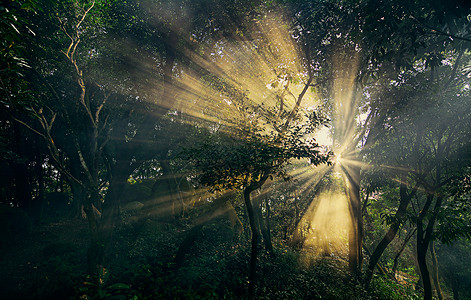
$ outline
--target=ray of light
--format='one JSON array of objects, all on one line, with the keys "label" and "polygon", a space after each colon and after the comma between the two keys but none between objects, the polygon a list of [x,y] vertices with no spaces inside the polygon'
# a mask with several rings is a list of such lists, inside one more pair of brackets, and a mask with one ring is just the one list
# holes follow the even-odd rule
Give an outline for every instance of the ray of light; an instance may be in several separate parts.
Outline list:
[{"label": "ray of light", "polygon": [[345,194],[340,191],[335,191],[329,190],[318,195],[317,200],[313,205],[311,214],[312,218],[307,222],[308,226],[307,234],[304,246],[321,255],[340,254],[344,253],[346,248],[347,233],[350,225],[350,220],[347,200]]},{"label": "ray of light", "polygon": [[[203,53],[187,49],[182,51],[183,57],[191,62],[192,68],[184,69],[176,65],[173,71],[172,82],[164,82],[162,73],[156,76],[155,65],[163,66],[168,62],[165,58],[146,53],[132,60],[136,71],[134,77],[136,82],[146,82],[140,85],[146,96],[146,100],[167,109],[175,109],[193,118],[210,122],[226,127],[232,127],[236,119],[244,117],[241,109],[244,105],[255,106],[263,104],[275,110],[281,108],[286,111],[293,108],[308,76],[301,57],[301,52],[292,37],[281,15],[274,14],[258,21],[254,24],[251,35],[235,37],[231,40],[222,40],[209,49],[204,49]],[[358,103],[360,97],[357,93],[355,83],[359,61],[358,52],[339,49],[332,62],[336,74],[332,89],[333,108],[334,112],[332,132],[324,128],[320,129],[315,137],[321,145],[331,145],[338,158],[334,170],[344,170],[349,173],[352,167],[367,167],[355,158],[355,152],[359,118]],[[309,227],[306,245],[320,249],[321,253],[339,251],[345,243],[344,234],[351,222],[349,217],[347,199],[341,188],[342,183],[337,183],[325,190],[312,201],[303,222]],[[291,176],[298,182],[296,187],[299,194],[314,190],[325,175],[333,168],[329,166],[320,166],[314,169],[310,167],[300,167],[291,172]],[[176,195],[167,195],[150,201],[154,213],[168,213],[172,211]],[[303,99],[301,110],[319,105],[318,95],[309,89]],[[155,14],[156,23],[159,18],[174,18],[174,16],[161,15],[158,10],[146,5],[145,9]],[[178,35],[186,25],[180,21],[181,27],[175,25],[172,29]],[[206,197],[203,191],[196,197]],[[263,196],[270,188],[258,196]]]},{"label": "ray of light", "polygon": [[307,178],[302,184],[297,186],[297,188],[300,194],[301,194],[307,191],[307,190],[311,190],[315,189],[319,182],[323,179],[327,172],[331,171],[331,166],[323,165],[321,165],[316,168],[304,173],[301,177],[297,177],[298,181],[302,181],[303,178]]}]

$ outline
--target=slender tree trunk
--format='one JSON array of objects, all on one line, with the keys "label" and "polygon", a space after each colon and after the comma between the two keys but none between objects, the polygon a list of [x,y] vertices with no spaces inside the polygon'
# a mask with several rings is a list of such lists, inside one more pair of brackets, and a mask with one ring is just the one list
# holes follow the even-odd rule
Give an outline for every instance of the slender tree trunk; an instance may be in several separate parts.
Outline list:
[{"label": "slender tree trunk", "polygon": [[99,260],[100,247],[101,247],[99,239],[99,220],[97,220],[94,210],[92,195],[85,196],[86,200],[84,204],[84,211],[86,215],[89,227],[90,233],[90,244],[87,253],[87,273],[91,275],[99,275],[100,258]]},{"label": "slender tree trunk", "polygon": [[394,277],[395,278],[396,278],[396,274],[398,267],[399,259],[405,249],[407,244],[412,237],[415,233],[416,232],[416,228],[414,228],[414,230],[409,234],[408,234],[404,240],[400,249],[396,255],[394,259],[393,267],[391,272]]},{"label": "slender tree trunk", "polygon": [[406,193],[407,188],[404,182],[400,186],[400,203],[394,217],[394,223],[390,227],[387,233],[376,247],[370,259],[365,279],[365,286],[368,287],[371,281],[374,270],[379,260],[387,247],[392,241],[395,237],[402,222],[408,206],[412,197],[415,194],[416,188],[409,194]]},{"label": "slender tree trunk", "polygon": [[267,195],[265,198],[265,204],[267,213],[266,220],[266,225],[267,235],[266,240],[267,240],[266,244],[267,250],[272,256],[274,255],[273,246],[271,236],[271,227],[270,225],[271,213],[270,207]]},{"label": "slender tree trunk", "polygon": [[443,294],[440,285],[439,281],[438,266],[438,261],[435,249],[435,244],[432,240],[430,248],[431,247],[432,264],[432,268],[433,272],[432,273],[432,277],[436,292],[439,299],[439,300],[443,300]]},{"label": "slender tree trunk", "polygon": [[435,221],[441,207],[441,204],[443,200],[443,196],[438,196],[436,200],[435,206],[432,212],[427,225],[424,230],[423,223],[425,216],[428,212],[434,198],[434,194],[429,194],[425,204],[417,219],[417,258],[420,270],[422,277],[424,292],[424,299],[427,300],[432,299],[432,288],[430,274],[427,265],[426,260],[426,256],[428,249],[429,244],[432,239],[433,230]]},{"label": "slender tree trunk", "polygon": [[426,261],[427,245],[429,243],[425,243],[423,240],[419,242],[417,242],[417,261],[418,263],[422,281],[424,293],[424,300],[431,300],[432,298],[432,290],[430,277],[430,273],[429,273]]},{"label": "slender tree trunk", "polygon": [[260,243],[263,236],[261,226],[262,228],[262,218],[261,211],[260,202],[258,198],[251,198],[252,203],[253,207],[255,220],[255,224],[257,229],[258,235],[259,238],[258,243]]},{"label": "slender tree trunk", "polygon": [[[386,276],[388,275],[387,272],[386,272],[384,267],[378,262],[377,262],[376,266],[378,269],[381,275]],[[368,256],[371,257],[372,255],[372,254],[366,246],[364,244],[363,248]]]},{"label": "slender tree trunk", "polygon": [[271,243],[271,239],[269,230],[267,224],[267,220],[263,218],[262,209],[261,210],[262,202],[260,197],[259,197],[253,201],[255,205],[254,206],[257,227],[259,227],[262,236],[265,249],[271,256],[273,253],[273,247]]},{"label": "slender tree trunk", "polygon": [[[425,204],[417,219],[417,261],[422,281],[423,288],[424,292],[424,300],[432,300],[432,291],[430,278],[430,274],[428,270],[426,259],[427,250],[428,250],[429,241],[427,238],[427,231],[424,227],[423,221],[430,207],[433,200],[434,196],[433,194],[429,194]],[[429,225],[431,221],[430,219]]]},{"label": "slender tree trunk", "polygon": [[250,227],[252,235],[251,240],[251,255],[249,267],[249,296],[252,297],[255,291],[256,278],[256,274],[258,249],[258,242],[259,236],[256,224],[255,218],[255,214],[253,206],[250,197],[251,190],[250,187],[244,188],[244,200],[247,210]]},{"label": "slender tree trunk", "polygon": [[359,278],[361,274],[361,268],[363,257],[362,253],[363,243],[363,228],[360,192],[360,175],[361,167],[354,166],[348,170],[343,169],[348,181],[347,193],[351,218],[352,223],[349,232],[349,269],[356,278]]}]

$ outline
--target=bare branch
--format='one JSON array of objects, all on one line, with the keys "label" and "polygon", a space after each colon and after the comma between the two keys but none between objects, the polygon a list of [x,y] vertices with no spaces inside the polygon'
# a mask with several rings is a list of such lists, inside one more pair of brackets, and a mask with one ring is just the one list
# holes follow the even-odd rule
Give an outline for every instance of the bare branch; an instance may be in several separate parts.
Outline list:
[{"label": "bare branch", "polygon": [[76,28],[78,29],[81,24],[82,23],[89,12],[94,6],[95,5],[95,1],[93,1],[92,5],[85,11],[80,21],[77,23]]},{"label": "bare branch", "polygon": [[298,111],[299,107],[304,96],[310,86],[313,79],[314,78],[310,77],[298,97],[296,103],[294,107],[290,113],[283,127],[282,128],[283,131],[286,130],[286,129],[291,121],[294,117]]},{"label": "bare branch", "polygon": [[46,139],[46,136],[29,125],[23,121],[19,119],[15,118],[17,117],[12,117],[13,119],[14,120],[26,127],[28,129],[37,134],[45,139]]},{"label": "bare branch", "polygon": [[104,98],[102,102],[98,107],[95,113],[95,123],[98,123],[99,119],[99,115],[101,111],[106,103],[109,97],[109,94],[105,94]]},{"label": "bare branch", "polygon": [[86,174],[88,178],[89,182],[94,182],[93,178],[85,160],[83,156],[82,152],[78,146],[77,144],[77,151],[79,158],[79,160],[83,168],[86,172]]},{"label": "bare branch", "polygon": [[454,39],[466,41],[471,42],[471,39],[466,37],[458,36],[451,33],[447,32],[441,30],[430,26],[424,23],[419,21],[418,19],[413,16],[409,16],[414,20],[420,25],[430,30],[431,30],[430,34],[441,35],[446,36],[452,39]]}]

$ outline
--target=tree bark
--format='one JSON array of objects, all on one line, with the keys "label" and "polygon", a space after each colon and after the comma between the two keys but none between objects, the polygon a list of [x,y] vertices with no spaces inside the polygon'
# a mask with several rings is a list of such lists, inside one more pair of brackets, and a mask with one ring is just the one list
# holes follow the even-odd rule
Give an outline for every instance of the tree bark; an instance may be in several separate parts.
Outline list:
[{"label": "tree bark", "polygon": [[348,237],[349,241],[349,271],[357,278],[359,278],[361,274],[361,268],[363,257],[362,253],[363,243],[363,228],[360,192],[360,177],[361,168],[357,166],[352,167],[347,170],[342,166],[343,170],[348,182],[347,195],[349,202],[349,207],[352,224],[350,228]]},{"label": "tree bark", "polygon": [[394,259],[394,261],[393,266],[391,271],[392,275],[396,278],[396,271],[397,273],[399,259],[405,249],[405,248],[411,237],[415,234],[416,230],[416,228],[414,228],[414,230],[409,234],[408,234],[404,240],[400,249],[396,255]]},{"label": "tree bark", "polygon": [[249,187],[246,187],[243,192],[244,196],[244,201],[247,209],[248,217],[252,235],[251,240],[251,255],[249,267],[249,296],[252,297],[255,291],[257,262],[258,242],[259,236],[256,224],[255,218],[255,214],[253,206],[250,198],[250,194],[253,190]]},{"label": "tree bark", "polygon": [[266,220],[266,229],[267,231],[266,242],[267,240],[266,245],[268,253],[273,256],[274,254],[272,241],[271,236],[271,228],[270,223],[271,213],[268,197],[265,197],[265,204],[267,213]]},{"label": "tree bark", "polygon": [[269,229],[269,225],[267,225],[268,220],[266,220],[263,216],[261,207],[262,205],[261,198],[259,197],[254,201],[255,203],[254,207],[256,218],[257,224],[260,230],[265,248],[265,249],[271,256],[273,253],[273,247],[271,242],[271,238]]},{"label": "tree bark", "polygon": [[409,194],[406,192],[407,188],[405,183],[401,183],[400,188],[400,203],[394,217],[394,222],[390,226],[389,230],[383,238],[376,247],[370,259],[365,279],[365,286],[368,287],[371,281],[374,270],[379,260],[387,247],[392,241],[395,237],[402,222],[408,206],[411,200],[417,189],[418,188],[414,188]]},{"label": "tree bark", "polygon": [[98,271],[100,263],[99,255],[100,251],[99,232],[98,233],[99,222],[95,215],[93,203],[92,195],[89,193],[86,197],[84,205],[84,211],[86,215],[89,227],[90,233],[90,244],[87,253],[87,273],[91,275],[98,275]]},{"label": "tree bark", "polygon": [[430,247],[432,259],[432,271],[433,269],[432,275],[433,283],[435,287],[436,292],[439,299],[439,300],[443,300],[443,294],[440,285],[439,281],[438,266],[438,261],[435,249],[435,244],[432,240]]},{"label": "tree bark", "polygon": [[429,244],[432,238],[433,229],[435,220],[443,198],[441,196],[437,198],[433,212],[431,216],[425,229],[424,229],[423,225],[424,219],[431,205],[434,198],[434,194],[430,193],[427,197],[426,203],[425,204],[417,219],[417,260],[419,267],[423,284],[424,292],[424,299],[428,300],[432,299],[432,289],[429,270],[428,269],[426,261],[426,256],[428,249]]},{"label": "tree bark", "polygon": [[418,241],[417,244],[417,261],[418,263],[422,281],[424,293],[424,300],[431,300],[432,298],[432,291],[430,278],[430,274],[427,267],[426,259],[426,255],[428,246],[428,242],[422,241]]}]

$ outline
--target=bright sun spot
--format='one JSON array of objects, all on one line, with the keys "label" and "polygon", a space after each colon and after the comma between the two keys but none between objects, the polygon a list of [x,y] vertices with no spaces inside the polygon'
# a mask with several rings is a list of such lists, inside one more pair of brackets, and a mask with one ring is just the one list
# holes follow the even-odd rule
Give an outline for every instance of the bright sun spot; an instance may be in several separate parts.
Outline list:
[{"label": "bright sun spot", "polygon": [[330,189],[326,190],[316,197],[316,201],[313,201],[309,210],[304,219],[304,226],[307,226],[308,232],[304,246],[310,249],[319,255],[329,255],[334,253],[339,254],[346,251],[345,247],[347,238],[348,229],[351,223],[346,196],[344,192],[338,189]]}]

